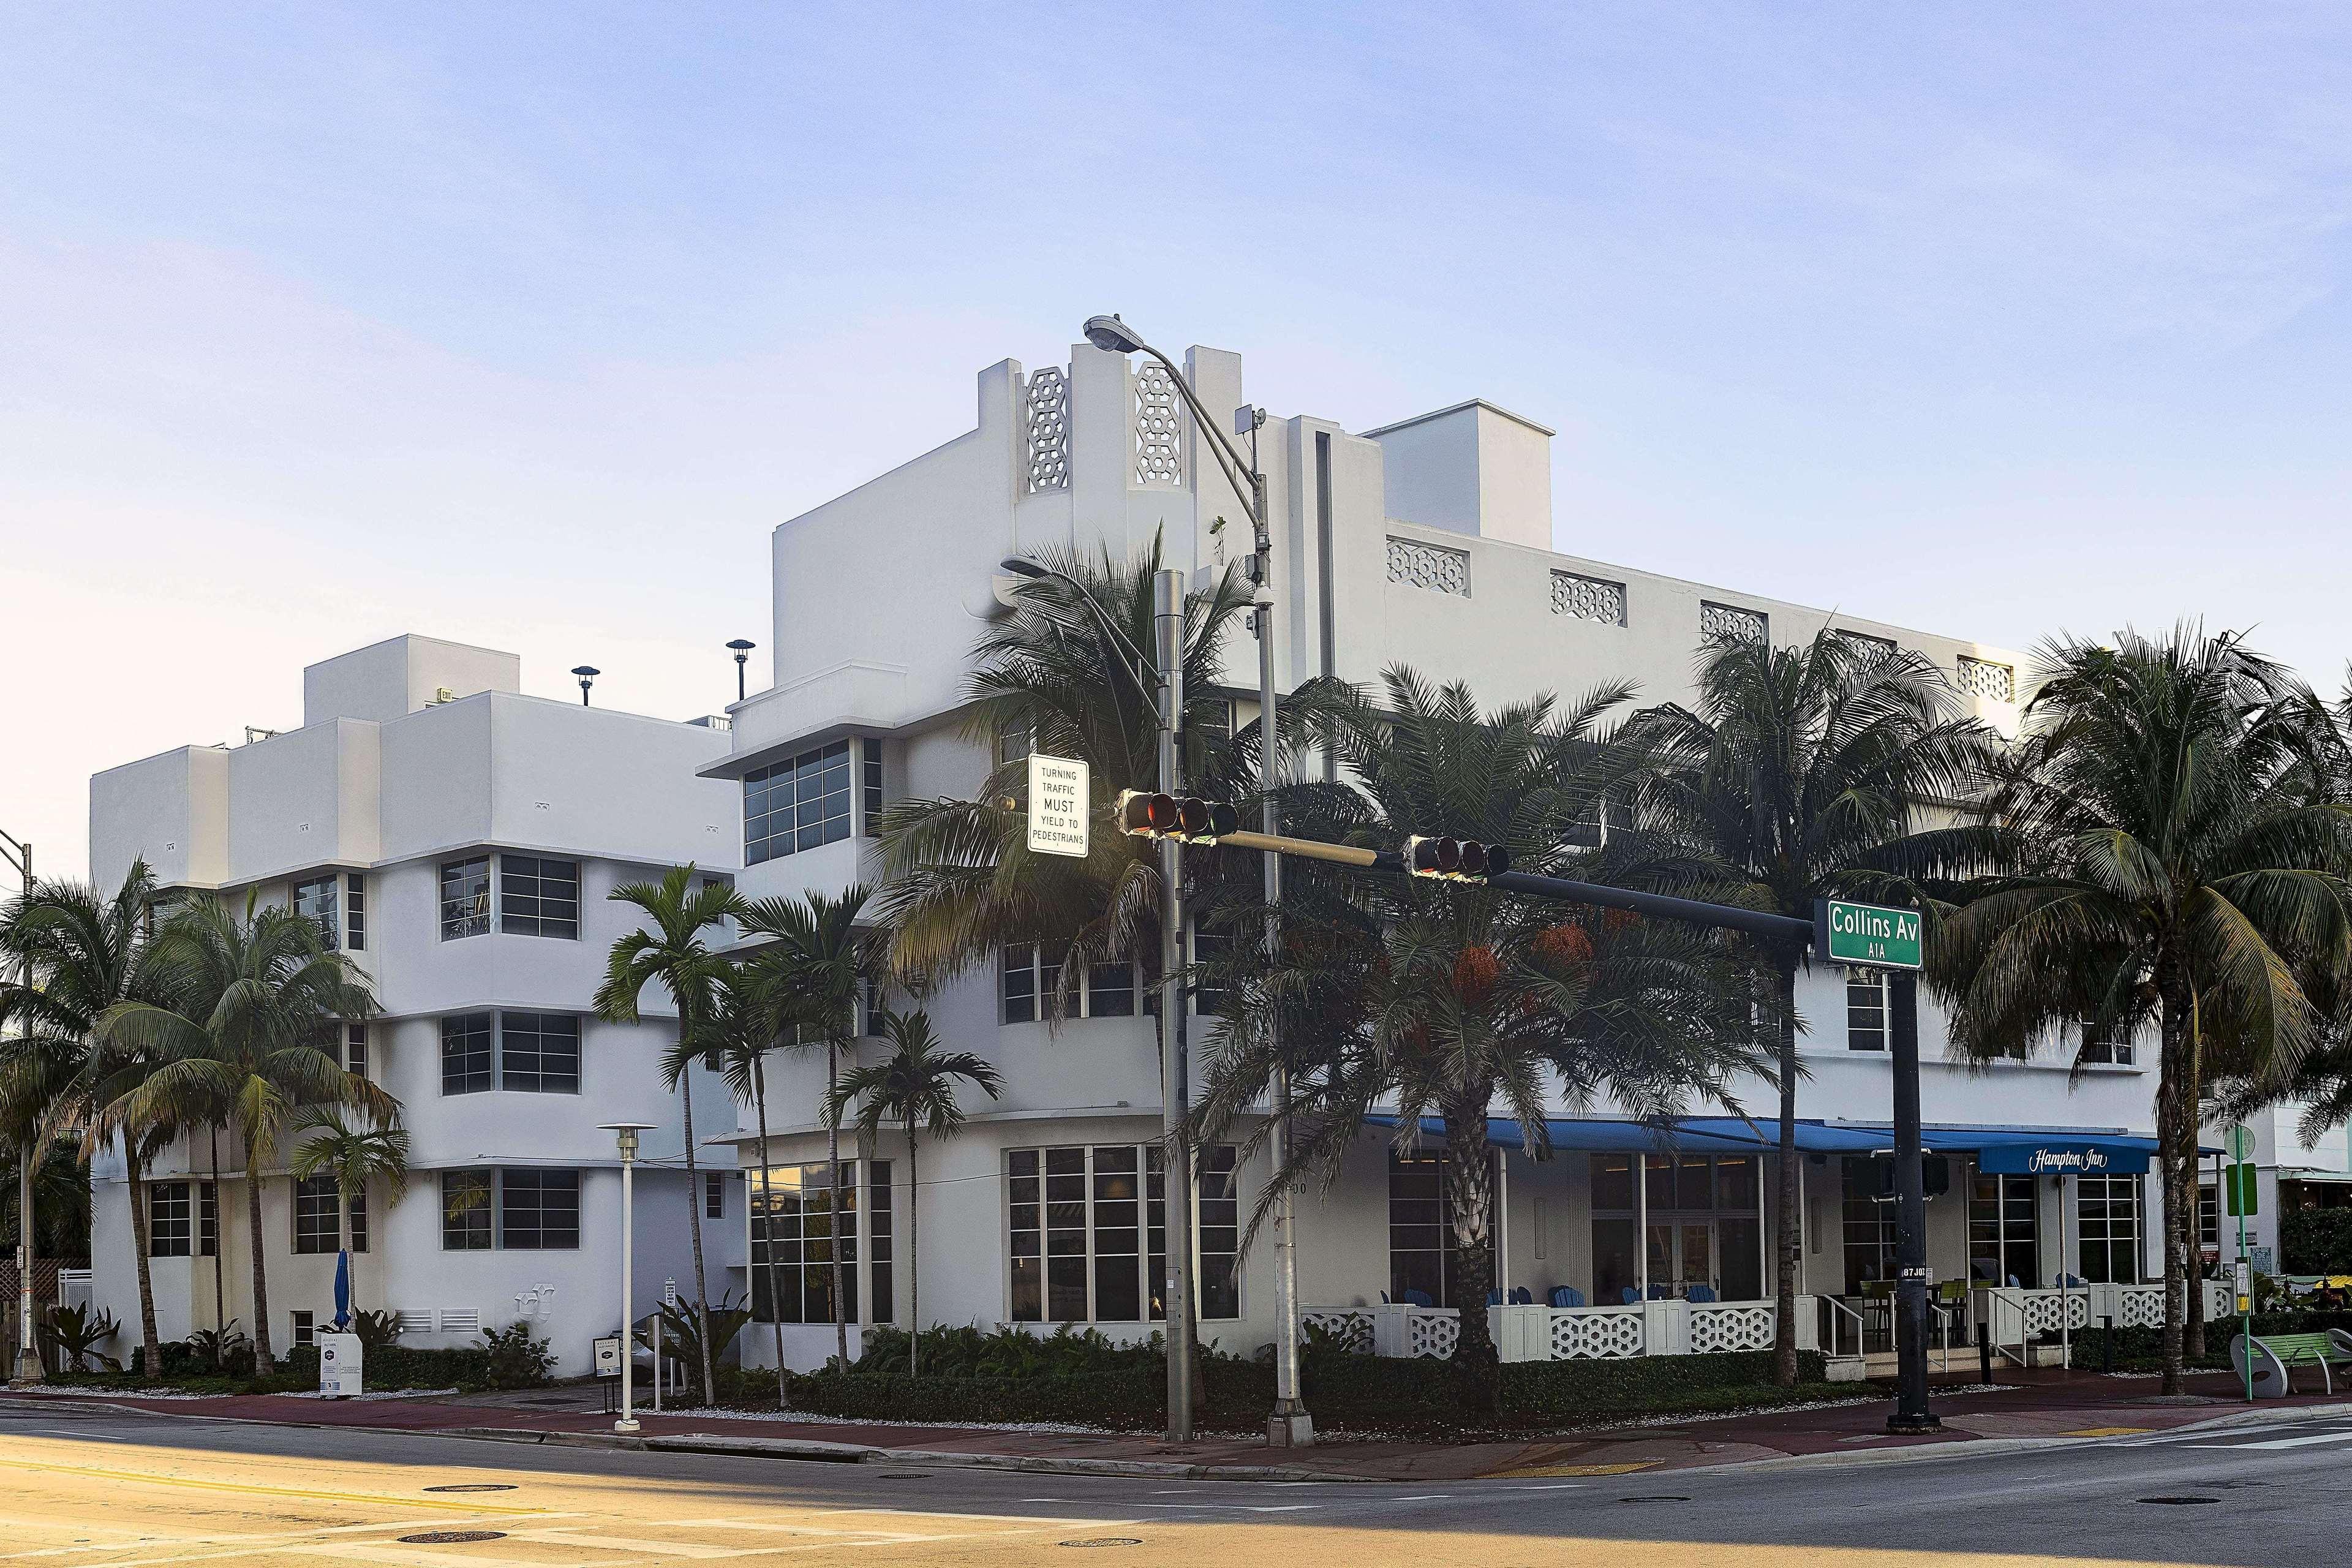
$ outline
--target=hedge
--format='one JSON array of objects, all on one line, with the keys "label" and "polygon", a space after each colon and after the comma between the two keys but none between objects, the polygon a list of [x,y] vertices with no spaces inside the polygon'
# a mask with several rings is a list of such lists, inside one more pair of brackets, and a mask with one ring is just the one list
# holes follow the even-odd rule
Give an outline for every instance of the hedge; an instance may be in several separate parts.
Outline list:
[{"label": "hedge", "polygon": [[[2352,1311],[2291,1310],[2255,1314],[2252,1322],[2256,1337],[2352,1329]],[[2162,1329],[2138,1326],[2116,1330],[2113,1364],[2119,1369],[2137,1370],[2160,1367],[2162,1363]],[[2227,1347],[2239,1330],[2239,1318],[2209,1319],[2206,1325],[2207,1355],[2187,1364],[2199,1369],[2227,1369],[2231,1364]],[[2077,1368],[2093,1369],[2105,1366],[2107,1330],[2094,1326],[2076,1331],[2073,1337],[2073,1361]]]},{"label": "hedge", "polygon": [[2281,1262],[2284,1272],[2298,1275],[2352,1273],[2352,1207],[2342,1208],[2292,1210],[2280,1215]]}]

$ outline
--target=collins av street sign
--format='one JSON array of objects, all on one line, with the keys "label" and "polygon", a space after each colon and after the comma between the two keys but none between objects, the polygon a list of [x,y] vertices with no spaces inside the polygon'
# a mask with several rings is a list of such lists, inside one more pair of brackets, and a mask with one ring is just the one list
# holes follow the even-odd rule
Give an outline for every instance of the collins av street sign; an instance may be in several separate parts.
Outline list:
[{"label": "collins av street sign", "polygon": [[1917,910],[1871,905],[1838,900],[1817,900],[1815,956],[1827,962],[1858,966],[1916,970],[1922,966],[1922,918]]}]

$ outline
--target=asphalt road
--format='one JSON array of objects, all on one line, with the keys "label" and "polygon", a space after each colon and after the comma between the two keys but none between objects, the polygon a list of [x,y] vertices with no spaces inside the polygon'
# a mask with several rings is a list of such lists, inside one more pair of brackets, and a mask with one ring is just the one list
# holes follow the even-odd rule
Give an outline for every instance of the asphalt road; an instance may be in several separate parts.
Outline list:
[{"label": "asphalt road", "polygon": [[488,1568],[551,1563],[605,1568],[729,1562],[1116,1565],[1279,1564],[1283,1568],[1365,1568],[1386,1563],[1582,1564],[1647,1568],[2029,1562],[2315,1565],[2345,1561],[2352,1536],[2352,1420],[2338,1419],[2057,1448],[1916,1459],[1438,1485],[1187,1483],[548,1447],[352,1430],[266,1427],[145,1415],[0,1409],[0,1568],[113,1568],[194,1563]]}]

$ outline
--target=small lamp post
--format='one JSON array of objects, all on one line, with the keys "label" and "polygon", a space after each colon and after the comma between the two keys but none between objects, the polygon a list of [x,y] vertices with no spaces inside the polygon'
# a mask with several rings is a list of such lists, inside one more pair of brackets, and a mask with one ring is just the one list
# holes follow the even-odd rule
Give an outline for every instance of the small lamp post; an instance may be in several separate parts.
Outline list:
[{"label": "small lamp post", "polygon": [[738,669],[739,703],[746,698],[746,668],[749,652],[757,647],[755,643],[747,639],[739,638],[729,641],[725,646],[732,652]]},{"label": "small lamp post", "polygon": [[579,679],[583,708],[590,705],[590,689],[593,679],[602,673],[597,668],[584,665],[573,668],[570,672]]},{"label": "small lamp post", "polygon": [[620,1321],[622,1408],[613,1430],[623,1435],[635,1434],[640,1427],[633,1414],[633,1351],[630,1341],[633,1303],[633,1172],[641,1132],[653,1127],[653,1123],[622,1122],[603,1125],[603,1129],[615,1132],[621,1166]]}]

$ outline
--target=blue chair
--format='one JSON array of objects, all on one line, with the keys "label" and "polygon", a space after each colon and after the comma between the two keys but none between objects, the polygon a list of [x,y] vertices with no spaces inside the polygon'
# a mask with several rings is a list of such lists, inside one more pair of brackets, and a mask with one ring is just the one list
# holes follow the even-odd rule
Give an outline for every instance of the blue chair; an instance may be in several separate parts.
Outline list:
[{"label": "blue chair", "polygon": [[1710,1285],[1694,1284],[1688,1288],[1685,1298],[1689,1303],[1699,1304],[1716,1303],[1718,1300],[1717,1292]]},{"label": "blue chair", "polygon": [[1552,1289],[1548,1297],[1549,1306],[1555,1308],[1581,1308],[1587,1304],[1585,1295],[1574,1287],[1559,1286]]},{"label": "blue chair", "polygon": [[1402,1292],[1402,1300],[1405,1304],[1421,1309],[1431,1309],[1433,1301],[1427,1292],[1417,1289],[1407,1289]]},{"label": "blue chair", "polygon": [[1490,1308],[1504,1305],[1504,1291],[1499,1288],[1492,1288],[1487,1294],[1487,1304]]},{"label": "blue chair", "polygon": [[1640,1304],[1642,1299],[1640,1291],[1636,1287],[1628,1285],[1621,1292],[1622,1303],[1627,1305]]},{"label": "blue chair", "polygon": [[1511,1305],[1533,1305],[1533,1296],[1528,1288],[1517,1287],[1511,1289],[1507,1297]]},{"label": "blue chair", "polygon": [[1381,1304],[1391,1304],[1390,1295],[1388,1291],[1384,1289],[1381,1293]]},{"label": "blue chair", "polygon": [[1661,1282],[1653,1282],[1650,1287],[1650,1300],[1669,1300],[1675,1298],[1672,1285]]}]

